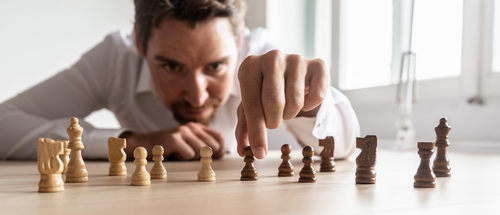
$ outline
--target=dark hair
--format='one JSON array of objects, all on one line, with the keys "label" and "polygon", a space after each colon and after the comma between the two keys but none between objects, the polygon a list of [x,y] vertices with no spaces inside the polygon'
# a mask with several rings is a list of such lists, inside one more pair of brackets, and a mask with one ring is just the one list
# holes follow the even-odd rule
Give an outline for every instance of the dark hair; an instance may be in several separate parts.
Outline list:
[{"label": "dark hair", "polygon": [[152,28],[158,28],[161,22],[167,17],[171,17],[181,21],[185,21],[193,28],[199,23],[203,22],[216,17],[228,17],[232,27],[234,35],[238,36],[242,31],[244,23],[244,18],[246,10],[246,3],[242,0],[134,0],[135,6],[135,24],[138,38],[145,53],[147,49],[147,42],[151,35]]}]

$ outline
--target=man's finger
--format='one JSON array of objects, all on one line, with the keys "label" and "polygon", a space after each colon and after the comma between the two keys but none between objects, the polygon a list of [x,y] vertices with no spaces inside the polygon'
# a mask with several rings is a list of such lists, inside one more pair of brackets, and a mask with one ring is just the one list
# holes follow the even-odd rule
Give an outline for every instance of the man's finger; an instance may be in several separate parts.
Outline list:
[{"label": "man's finger", "polygon": [[265,157],[267,153],[267,138],[264,114],[261,101],[262,83],[263,78],[261,73],[259,70],[257,57],[253,56],[249,56],[244,61],[240,67],[239,72],[239,79],[242,97],[242,101],[247,127],[249,143],[255,156],[259,159],[261,159]]},{"label": "man's finger", "polygon": [[283,117],[283,112],[285,108],[285,92],[284,74],[286,69],[286,65],[283,59],[283,55],[277,50],[274,50],[267,53],[260,58],[264,62],[259,63],[260,69],[259,69],[263,76],[262,83],[262,89],[261,96],[262,108],[264,113],[265,119],[265,124],[267,128],[273,129],[278,127],[282,123]]},{"label": "man's finger", "polygon": [[304,94],[305,76],[307,67],[306,67],[305,63],[300,55],[289,55],[287,58],[287,65],[285,79],[285,94],[286,102],[283,114],[283,119],[287,120],[296,117],[303,107],[304,103]]},{"label": "man's finger", "polygon": [[219,141],[214,138],[211,134],[207,132],[207,127],[205,127],[201,124],[192,122],[188,123],[185,125],[188,126],[196,137],[206,144],[206,145],[211,147],[214,152],[219,151],[220,149]]},{"label": "man's finger", "polygon": [[216,158],[222,158],[225,152],[225,147],[224,138],[221,133],[206,126],[202,124],[197,124],[215,140],[217,145],[218,145],[218,150],[214,150],[213,156],[211,157]]},{"label": "man's finger", "polygon": [[329,83],[329,75],[326,69],[325,65],[323,61],[319,59],[314,60],[310,61],[307,69],[306,86],[308,88],[308,92],[305,96],[303,111],[309,111],[321,104],[326,95]]},{"label": "man's finger", "polygon": [[248,135],[248,129],[246,119],[243,108],[241,102],[237,109],[237,124],[235,132],[235,136],[237,141],[237,151],[240,156],[243,156],[243,149],[247,146],[249,146]]}]

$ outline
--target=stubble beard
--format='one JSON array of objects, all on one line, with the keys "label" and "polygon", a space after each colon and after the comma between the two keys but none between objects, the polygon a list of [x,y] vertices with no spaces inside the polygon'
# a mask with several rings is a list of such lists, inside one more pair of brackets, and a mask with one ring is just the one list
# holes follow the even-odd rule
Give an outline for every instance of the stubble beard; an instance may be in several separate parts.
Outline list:
[{"label": "stubble beard", "polygon": [[[189,122],[194,122],[203,124],[208,126],[212,122],[216,115],[220,106],[221,106],[222,100],[217,98],[210,98],[200,107],[194,107],[189,102],[183,101],[175,102],[171,103],[170,108],[173,114],[176,121],[181,124],[185,124]],[[207,117],[196,117],[194,118],[185,116],[180,112],[183,110],[190,110],[195,111],[205,109],[212,109],[212,113]]]}]

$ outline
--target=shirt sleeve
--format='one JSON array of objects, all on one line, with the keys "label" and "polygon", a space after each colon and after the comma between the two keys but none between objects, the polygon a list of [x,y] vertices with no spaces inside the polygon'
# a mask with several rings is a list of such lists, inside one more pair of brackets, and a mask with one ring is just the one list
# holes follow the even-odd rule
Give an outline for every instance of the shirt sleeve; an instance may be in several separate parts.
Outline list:
[{"label": "shirt sleeve", "polygon": [[82,138],[85,149],[82,150],[82,155],[87,158],[107,158],[107,137],[112,136],[119,136],[125,129],[97,129],[82,119],[95,110],[107,107],[106,100],[107,86],[111,85],[113,80],[108,70],[113,69],[110,65],[114,60],[114,42],[109,35],[105,40],[83,55],[81,59],[72,66],[26,91],[0,104],[0,135],[2,139],[0,143],[0,159],[37,159],[36,145],[37,139],[41,137],[51,138],[57,140],[69,139],[65,129],[70,125],[70,117],[76,117],[80,119],[80,125],[85,129]]},{"label": "shirt sleeve", "polygon": [[356,143],[356,137],[360,135],[360,130],[358,120],[348,100],[341,92],[331,86],[315,118],[299,117],[285,121],[286,129],[296,137],[299,144],[304,147],[308,145],[314,148],[315,153],[319,154],[323,147],[319,147],[319,139],[323,139],[327,136],[333,136],[335,141],[335,148],[334,155],[335,159],[344,159],[350,156],[354,151]]}]

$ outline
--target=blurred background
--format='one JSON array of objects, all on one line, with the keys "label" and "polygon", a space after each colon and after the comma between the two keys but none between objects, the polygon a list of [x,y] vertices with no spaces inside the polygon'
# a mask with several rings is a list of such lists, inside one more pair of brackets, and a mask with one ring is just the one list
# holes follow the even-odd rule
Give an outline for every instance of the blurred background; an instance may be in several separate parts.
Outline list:
[{"label": "blurred background", "polygon": [[[311,58],[322,58],[331,70],[331,84],[343,92],[350,100],[360,122],[362,136],[373,134],[378,136],[380,147],[406,148],[418,141],[435,141],[434,128],[442,117],[447,117],[452,129],[450,133],[451,150],[500,152],[500,130],[495,122],[500,122],[500,1],[496,0],[279,0],[248,0],[249,8],[246,20],[248,28],[264,27],[269,29],[277,46],[287,53],[296,53]],[[132,0],[74,0],[14,1],[0,0],[0,88],[0,103],[68,67],[78,60],[82,54],[99,42],[108,34],[119,29],[132,30],[134,9]],[[100,110],[86,118],[97,127],[111,128],[120,126],[108,110]],[[280,130],[271,132],[270,142],[276,142],[275,149],[285,142],[295,144],[293,139],[283,139]]]}]

